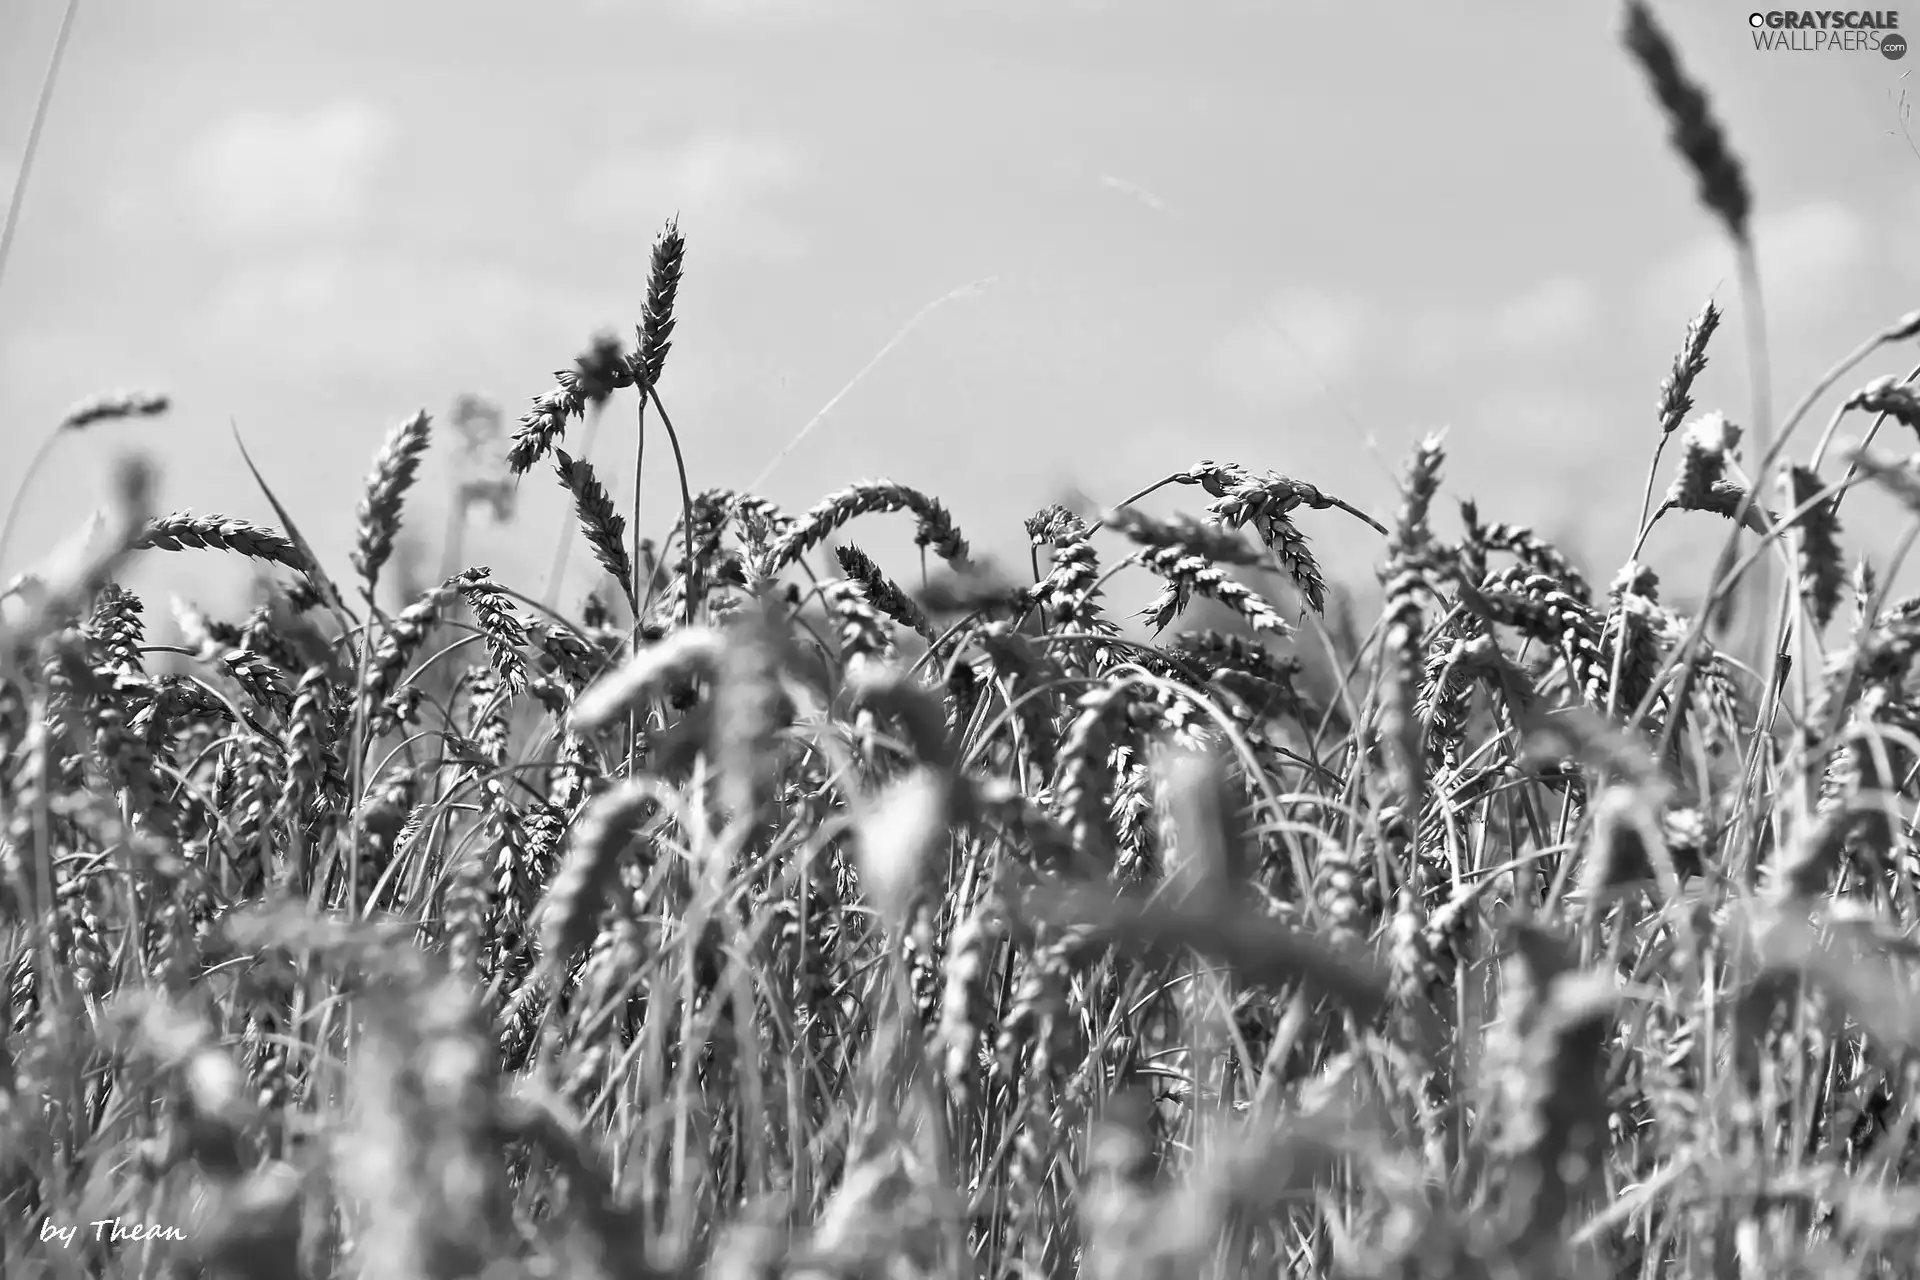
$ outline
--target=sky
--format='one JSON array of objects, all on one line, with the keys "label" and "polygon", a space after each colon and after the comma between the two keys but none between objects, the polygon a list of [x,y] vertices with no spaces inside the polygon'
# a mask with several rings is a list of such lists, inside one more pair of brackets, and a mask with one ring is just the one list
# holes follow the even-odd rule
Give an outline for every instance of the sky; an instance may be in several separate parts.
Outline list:
[{"label": "sky", "polygon": [[[1712,296],[1733,312],[1696,399],[1742,422],[1750,408],[1739,291],[1724,237],[1698,204],[1607,4],[1026,0],[589,0],[332,3],[82,1],[0,294],[0,449],[24,459],[76,399],[119,386],[169,392],[171,415],[65,438],[28,494],[4,578],[48,552],[103,499],[110,459],[137,447],[161,465],[160,505],[277,523],[234,446],[235,428],[305,533],[344,579],[361,482],[386,430],[422,407],[440,419],[463,392],[493,397],[513,420],[604,326],[632,335],[654,234],[676,213],[688,244],[677,331],[663,384],[695,489],[752,482],[793,511],[856,479],[886,476],[940,495],[979,551],[1024,567],[1023,516],[1069,493],[1106,505],[1204,457],[1285,472],[1389,519],[1399,459],[1422,434],[1447,431],[1447,491],[1576,548],[1604,582],[1627,554],[1655,434],[1654,399],[1690,317]],[[1716,106],[1753,186],[1774,399],[1785,405],[1859,340],[1920,305],[1920,148],[1906,131],[1912,55],[1757,52],[1742,8],[1671,2],[1656,10]],[[10,188],[64,0],[0,0],[0,184]],[[511,524],[476,516],[464,557],[533,592],[543,588],[565,519],[550,469],[528,475]],[[247,578],[227,556],[148,556],[134,579],[213,607],[239,601]],[[1367,584],[1383,553],[1378,535],[1331,511],[1301,520],[1333,579]],[[456,450],[443,429],[409,508],[408,535],[435,576]],[[1725,526],[1692,515],[1649,544],[1677,592],[1696,584]],[[626,505],[635,443],[631,402],[615,402],[591,454]],[[642,529],[658,539],[674,518],[678,489],[655,444],[642,494]],[[591,557],[576,539],[563,604],[596,583]],[[1848,516],[1871,540],[1894,513],[1864,500]],[[1899,350],[1875,358],[1846,387],[1914,360]]]}]

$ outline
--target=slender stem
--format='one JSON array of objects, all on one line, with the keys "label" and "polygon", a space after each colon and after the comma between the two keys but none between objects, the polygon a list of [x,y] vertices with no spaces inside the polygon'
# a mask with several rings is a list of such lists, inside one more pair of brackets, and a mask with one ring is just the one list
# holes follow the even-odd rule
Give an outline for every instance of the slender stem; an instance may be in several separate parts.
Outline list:
[{"label": "slender stem", "polygon": [[[693,561],[691,510],[691,495],[681,446],[670,418],[655,388],[650,386],[646,389],[659,414],[673,451],[683,500],[683,537],[689,562],[689,584],[690,592],[687,604],[687,622],[690,627],[693,623],[695,601],[691,593]],[[638,570],[638,556],[636,552],[636,573]]]},{"label": "slender stem", "polygon": [[1638,559],[1650,529],[1650,517],[1652,513],[1652,499],[1662,458],[1669,436],[1664,433],[1656,446],[1650,465],[1643,493],[1643,503],[1639,521],[1639,533],[1633,550],[1629,557],[1630,562]]},{"label": "slender stem", "polygon": [[11,194],[4,224],[0,224],[0,281],[4,277],[24,200],[32,165],[39,145],[69,38],[77,15],[78,0],[68,0],[62,21],[44,76]]},{"label": "slender stem", "polygon": [[[1753,436],[1760,461],[1744,501],[1748,503],[1760,502],[1776,461],[1772,440],[1770,372],[1761,286],[1752,241],[1744,237],[1736,244],[1742,294],[1745,304]],[[1748,600],[1756,626],[1755,640],[1766,635],[1763,625],[1773,594],[1773,567],[1770,559],[1763,558],[1748,585]],[[1754,655],[1756,670],[1776,656],[1757,651]]]},{"label": "slender stem", "polygon": [[[355,675],[352,722],[349,736],[351,801],[346,865],[347,883],[345,889],[348,922],[360,920],[359,880],[362,855],[361,842],[366,781],[365,756],[370,745],[372,708],[367,704],[367,690],[374,641],[371,616],[365,632],[360,639]],[[321,875],[314,891],[317,906],[318,896],[324,892],[325,876]]]},{"label": "slender stem", "polygon": [[[1813,402],[1881,346],[1893,342],[1900,329],[1896,327],[1876,335],[1858,346],[1831,369],[1823,377],[1796,408],[1791,421],[1796,423],[1799,417],[1809,410]],[[1837,416],[1829,423],[1817,445],[1809,465],[1816,469],[1822,464],[1837,425]],[[1908,373],[1905,381],[1910,383],[1920,376],[1920,368]]]},{"label": "slender stem", "polygon": [[[1863,450],[1870,446],[1889,416],[1883,413],[1877,416],[1860,443],[1859,448]],[[1836,412],[1829,424],[1821,445],[1822,455],[1845,409]],[[1850,480],[1859,471],[1859,462],[1857,456],[1849,462],[1846,479]],[[1903,381],[1909,384],[1920,378],[1920,367],[1915,367]],[[1837,517],[1839,499],[1837,495],[1835,509]],[[1818,455],[1813,466],[1818,467]]]},{"label": "slender stem", "polygon": [[1390,536],[1389,531],[1380,521],[1343,500],[1329,495],[1322,494],[1326,507],[1346,512],[1371,527],[1382,536]]},{"label": "slender stem", "polygon": [[[642,374],[643,362],[636,360],[636,387],[639,393],[636,409],[636,452],[633,476],[630,581],[627,594],[632,610],[629,649],[630,658],[637,658],[645,606],[640,601],[642,488],[646,437],[645,421],[648,387]],[[639,735],[641,711],[637,706],[629,710],[627,721],[628,737],[625,769],[630,778],[639,753]]]},{"label": "slender stem", "polygon": [[[648,389],[644,383],[638,383],[640,394],[636,412],[637,441],[632,499],[631,559],[630,570],[632,579],[629,599],[636,601],[641,599],[639,576],[642,572],[641,539],[642,500],[641,495],[646,437],[644,417],[648,394]],[[636,654],[641,623],[641,610],[636,606],[631,639],[631,647]]]},{"label": "slender stem", "polygon": [[[1117,505],[1116,510],[1128,507],[1166,486],[1177,482],[1177,475],[1171,475],[1141,490]],[[1087,532],[1089,536],[1098,531],[1105,525],[1105,518],[1089,523]]]}]

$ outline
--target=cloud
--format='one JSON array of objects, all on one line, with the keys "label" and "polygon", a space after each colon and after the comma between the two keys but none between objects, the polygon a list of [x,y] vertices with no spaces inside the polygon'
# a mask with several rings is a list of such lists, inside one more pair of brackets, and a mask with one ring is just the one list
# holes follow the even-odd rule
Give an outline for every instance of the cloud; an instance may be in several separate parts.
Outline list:
[{"label": "cloud", "polygon": [[570,201],[570,216],[580,226],[631,233],[635,227],[651,227],[677,212],[717,244],[762,257],[792,257],[804,250],[798,235],[767,207],[770,196],[796,182],[805,168],[797,151],[784,141],[765,137],[714,131],[699,134],[676,148],[620,151],[606,156],[583,176]]},{"label": "cloud", "polygon": [[1214,371],[1222,383],[1241,398],[1263,407],[1278,407],[1300,401],[1330,387],[1358,366],[1375,328],[1372,308],[1359,298],[1313,290],[1295,290],[1277,294],[1250,320],[1226,336],[1215,352]]},{"label": "cloud", "polygon": [[[1861,268],[1873,258],[1879,247],[1877,229],[1864,217],[1837,200],[1819,199],[1755,217],[1752,228],[1767,310],[1807,318],[1831,312],[1848,298]],[[1651,323],[1678,331],[1710,295],[1728,301],[1738,293],[1734,251],[1723,234],[1705,234],[1659,262],[1642,285],[1641,297]]]},{"label": "cloud", "polygon": [[[1595,455],[1617,456],[1614,438],[1606,429],[1608,421],[1602,403],[1578,389],[1557,387],[1549,381],[1529,381],[1526,385],[1498,388],[1478,397],[1471,406],[1472,432],[1461,432],[1455,446],[1487,449],[1520,468],[1510,479],[1516,484],[1524,484],[1528,474],[1540,467],[1541,448],[1550,448],[1559,460],[1581,466],[1591,462]],[[1495,473],[1495,478],[1504,483],[1509,478]]]},{"label": "cloud", "polygon": [[1409,324],[1406,340],[1408,366],[1427,373],[1441,372],[1464,360],[1538,357],[1568,347],[1592,330],[1600,309],[1596,290],[1588,281],[1568,274],[1549,278],[1485,308],[1445,307],[1428,310]]},{"label": "cloud", "polygon": [[1505,352],[1523,353],[1567,345],[1589,331],[1598,309],[1594,289],[1584,280],[1570,276],[1559,276],[1547,280],[1500,305],[1490,317],[1489,336],[1493,344]]},{"label": "cloud", "polygon": [[582,342],[596,322],[618,319],[571,290],[493,263],[477,261],[437,261],[419,254],[370,255],[333,252],[301,255],[253,265],[229,275],[214,291],[197,320],[203,346],[240,355],[256,355],[289,372],[390,376],[469,368],[486,359],[518,360],[558,342]]},{"label": "cloud", "polygon": [[253,236],[306,235],[349,227],[361,221],[372,208],[381,165],[395,141],[389,119],[364,103],[340,102],[303,113],[284,114],[250,111],[228,116],[209,129],[192,148],[187,161],[187,177],[208,226],[220,234]]}]

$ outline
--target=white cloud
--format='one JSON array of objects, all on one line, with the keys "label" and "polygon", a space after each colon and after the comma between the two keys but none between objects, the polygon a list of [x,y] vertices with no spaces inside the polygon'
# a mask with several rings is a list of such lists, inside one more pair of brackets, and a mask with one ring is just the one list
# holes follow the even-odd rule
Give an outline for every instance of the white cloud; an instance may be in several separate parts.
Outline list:
[{"label": "white cloud", "polygon": [[1598,311],[1594,290],[1585,280],[1570,276],[1558,276],[1545,281],[1501,305],[1490,318],[1490,337],[1503,351],[1523,353],[1572,343],[1589,330]]},{"label": "white cloud", "polygon": [[1592,330],[1600,309],[1596,290],[1587,280],[1564,274],[1546,279],[1487,308],[1443,307],[1427,311],[1409,324],[1406,339],[1408,366],[1429,373],[1445,371],[1460,361],[1479,358],[1534,357],[1569,346]]},{"label": "white cloud", "polygon": [[[1879,237],[1876,228],[1863,216],[1836,200],[1820,199],[1754,217],[1752,229],[1768,314],[1807,318],[1826,313],[1845,301],[1857,281],[1857,272],[1875,256]],[[1642,300],[1652,324],[1681,329],[1710,295],[1728,303],[1737,298],[1738,284],[1734,251],[1724,234],[1705,234],[1658,263],[1642,287]]]},{"label": "white cloud", "polygon": [[1361,299],[1313,290],[1296,290],[1275,295],[1251,320],[1229,334],[1215,351],[1215,373],[1228,388],[1250,402],[1270,408],[1296,402],[1332,386],[1359,364],[1374,330],[1372,310]]},{"label": "white cloud", "polygon": [[354,225],[372,208],[380,166],[393,144],[393,129],[386,117],[363,103],[341,102],[304,113],[284,114],[250,111],[226,117],[201,137],[189,154],[187,175],[207,223],[217,232],[246,235],[312,234]]},{"label": "white cloud", "polygon": [[386,375],[469,367],[480,357],[519,359],[559,341],[583,341],[596,322],[611,323],[618,315],[599,315],[592,301],[566,289],[488,262],[436,261],[423,256],[319,253],[258,264],[232,274],[214,291],[199,321],[203,344],[211,349],[270,356],[275,365],[343,375]]},{"label": "white cloud", "polygon": [[797,235],[768,209],[769,198],[798,179],[804,169],[800,155],[789,145],[776,139],[725,132],[705,132],[674,148],[621,151],[609,155],[586,173],[574,191],[569,212],[583,226],[631,232],[636,227],[650,228],[676,212],[692,227],[733,249],[767,257],[791,257],[803,249]]}]

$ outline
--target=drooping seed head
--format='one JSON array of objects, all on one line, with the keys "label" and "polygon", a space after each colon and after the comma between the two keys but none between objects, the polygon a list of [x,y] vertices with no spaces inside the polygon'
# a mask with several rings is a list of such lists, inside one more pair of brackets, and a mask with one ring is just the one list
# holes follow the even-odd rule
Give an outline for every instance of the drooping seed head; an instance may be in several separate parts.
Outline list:
[{"label": "drooping seed head", "polygon": [[100,422],[136,417],[153,417],[167,412],[171,403],[167,394],[137,390],[99,393],[74,404],[63,417],[59,427],[61,431],[78,431]]}]

